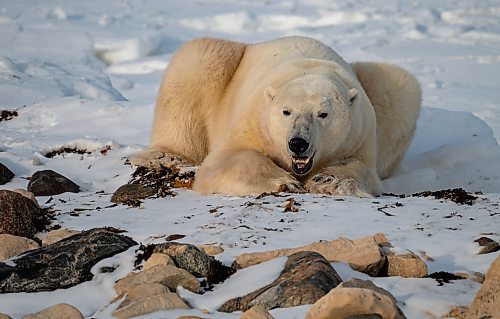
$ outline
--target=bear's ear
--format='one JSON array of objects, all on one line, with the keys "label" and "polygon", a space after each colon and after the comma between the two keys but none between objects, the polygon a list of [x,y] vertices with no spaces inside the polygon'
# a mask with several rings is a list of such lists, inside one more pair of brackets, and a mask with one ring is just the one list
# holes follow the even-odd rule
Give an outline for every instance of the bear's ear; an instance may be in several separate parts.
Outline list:
[{"label": "bear's ear", "polygon": [[277,92],[276,91],[272,86],[267,86],[264,91],[264,95],[266,103],[271,103],[271,101],[273,101],[276,96]]},{"label": "bear's ear", "polygon": [[349,106],[351,106],[353,105],[355,100],[357,99],[359,92],[356,88],[353,88],[349,90]]}]

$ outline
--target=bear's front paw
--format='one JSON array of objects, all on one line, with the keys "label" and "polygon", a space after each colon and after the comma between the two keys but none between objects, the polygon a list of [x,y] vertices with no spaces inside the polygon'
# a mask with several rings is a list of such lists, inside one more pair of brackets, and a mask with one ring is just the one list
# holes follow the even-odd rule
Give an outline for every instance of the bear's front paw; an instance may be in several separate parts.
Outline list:
[{"label": "bear's front paw", "polygon": [[296,180],[292,179],[281,179],[273,181],[276,186],[277,186],[275,190],[276,191],[280,192],[299,193],[305,193],[306,191],[304,184]]},{"label": "bear's front paw", "polygon": [[361,187],[361,183],[356,180],[352,178],[341,178],[334,176],[323,174],[317,174],[307,181],[306,186],[307,190],[312,193],[318,193],[332,195],[352,196],[361,197],[373,197],[372,194]]}]

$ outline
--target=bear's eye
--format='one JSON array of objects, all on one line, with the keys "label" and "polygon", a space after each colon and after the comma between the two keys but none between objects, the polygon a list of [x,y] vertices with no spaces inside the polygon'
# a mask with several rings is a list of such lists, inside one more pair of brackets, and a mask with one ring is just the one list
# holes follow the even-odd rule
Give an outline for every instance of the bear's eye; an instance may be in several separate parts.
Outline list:
[{"label": "bear's eye", "polygon": [[291,115],[290,111],[287,110],[283,110],[283,115],[287,116]]},{"label": "bear's eye", "polygon": [[321,113],[317,116],[323,119],[327,117],[328,115],[328,113],[323,113],[325,112]]}]

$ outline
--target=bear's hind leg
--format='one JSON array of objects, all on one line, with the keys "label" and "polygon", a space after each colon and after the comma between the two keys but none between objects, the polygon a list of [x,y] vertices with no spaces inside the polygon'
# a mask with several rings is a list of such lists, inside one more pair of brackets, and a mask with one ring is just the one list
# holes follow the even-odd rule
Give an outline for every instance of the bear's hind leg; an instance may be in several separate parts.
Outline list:
[{"label": "bear's hind leg", "polygon": [[400,67],[391,64],[364,62],[358,62],[351,65],[370,100],[376,114],[377,128],[377,174],[383,179],[389,176],[402,159],[413,137],[421,106],[421,88],[415,77]]},{"label": "bear's hind leg", "polygon": [[203,194],[208,194],[217,193],[231,195],[247,195],[252,194],[256,195],[268,192],[284,191],[297,192],[304,192],[303,185],[290,174],[278,166],[269,158],[257,151],[253,150],[242,150],[236,151],[226,150],[211,153],[205,160],[199,169],[196,175],[193,189]]}]

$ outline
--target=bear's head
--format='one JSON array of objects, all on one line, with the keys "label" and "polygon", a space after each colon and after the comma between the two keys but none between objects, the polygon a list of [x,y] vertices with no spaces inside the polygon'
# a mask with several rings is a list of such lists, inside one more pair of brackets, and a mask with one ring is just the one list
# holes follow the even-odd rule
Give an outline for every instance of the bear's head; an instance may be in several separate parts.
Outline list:
[{"label": "bear's head", "polygon": [[359,90],[347,84],[338,77],[324,74],[306,74],[275,86],[267,86],[264,91],[264,96],[268,114],[266,115],[269,120],[267,130],[273,146],[277,148],[274,153],[279,155],[277,159],[278,164],[291,171],[298,177],[304,176],[314,171],[314,167],[320,167],[340,152],[352,132],[354,119],[357,115],[356,106],[359,94]]}]

